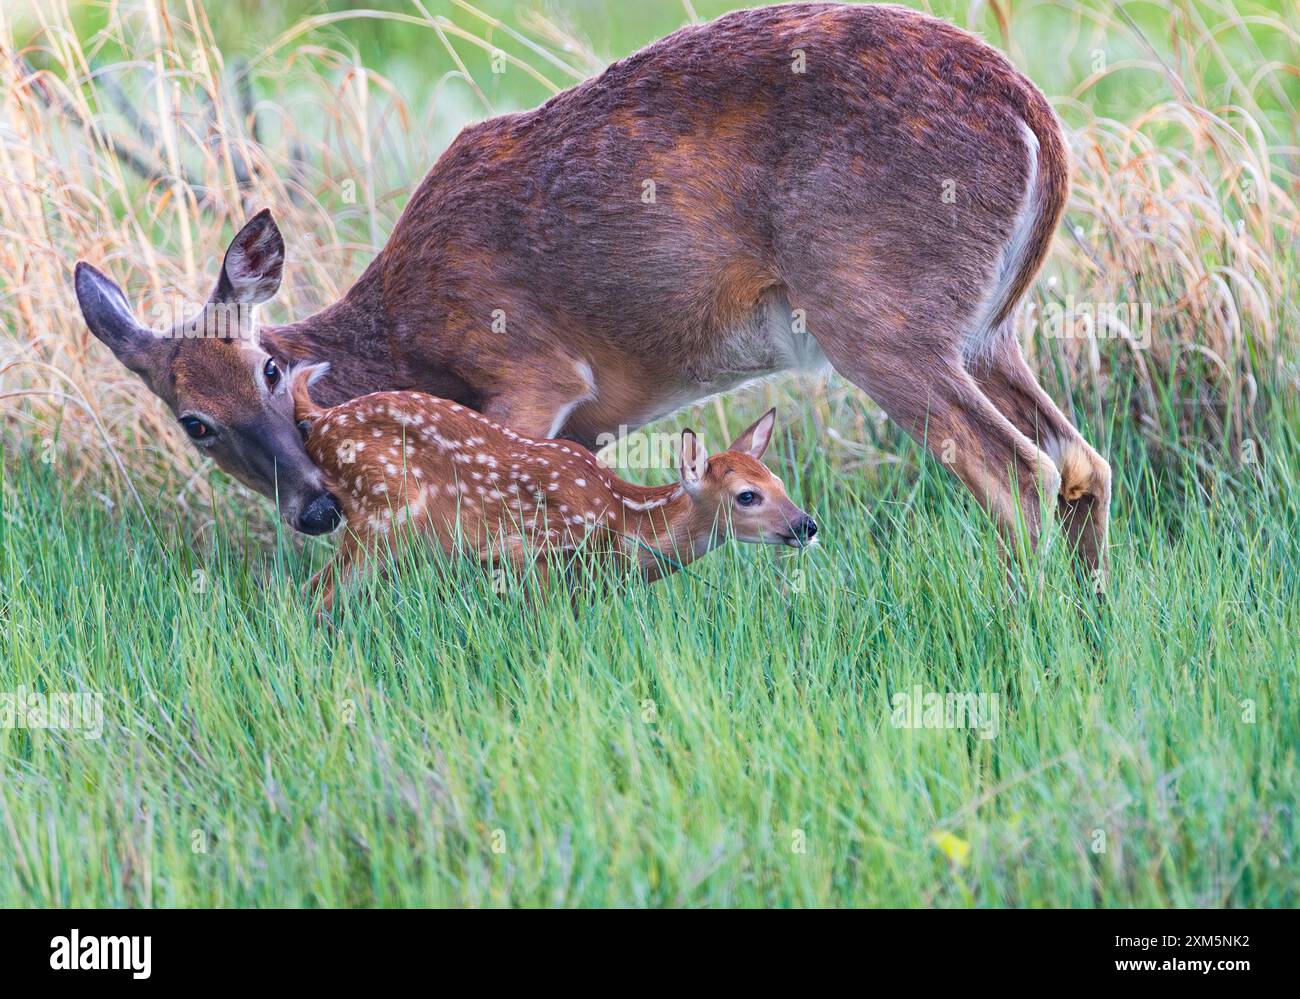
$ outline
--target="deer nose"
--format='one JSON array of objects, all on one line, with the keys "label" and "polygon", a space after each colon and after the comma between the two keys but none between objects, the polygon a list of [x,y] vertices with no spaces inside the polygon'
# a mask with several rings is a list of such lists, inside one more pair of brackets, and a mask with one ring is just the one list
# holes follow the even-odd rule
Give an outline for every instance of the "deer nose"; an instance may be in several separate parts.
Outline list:
[{"label": "deer nose", "polygon": [[339,502],[332,494],[322,493],[313,499],[304,509],[297,519],[297,530],[309,535],[318,535],[327,533],[335,529],[341,520],[342,512]]},{"label": "deer nose", "polygon": [[812,540],[818,532],[818,528],[814,520],[810,517],[804,516],[795,526],[795,533],[802,541],[807,542]]}]

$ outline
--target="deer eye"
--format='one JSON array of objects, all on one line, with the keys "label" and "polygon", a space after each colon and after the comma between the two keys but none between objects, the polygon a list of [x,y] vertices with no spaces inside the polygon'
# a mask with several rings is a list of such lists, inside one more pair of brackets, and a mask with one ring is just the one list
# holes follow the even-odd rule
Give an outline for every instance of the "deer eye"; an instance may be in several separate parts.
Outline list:
[{"label": "deer eye", "polygon": [[736,494],[736,501],[740,506],[745,507],[753,506],[758,504],[760,500],[759,494],[751,490],[746,490]]},{"label": "deer eye", "polygon": [[263,373],[268,389],[274,390],[281,378],[281,372],[273,358],[268,358],[263,368]]},{"label": "deer eye", "polygon": [[190,438],[197,441],[209,438],[213,433],[210,427],[202,420],[193,416],[185,416],[180,418],[180,422],[183,427]]}]

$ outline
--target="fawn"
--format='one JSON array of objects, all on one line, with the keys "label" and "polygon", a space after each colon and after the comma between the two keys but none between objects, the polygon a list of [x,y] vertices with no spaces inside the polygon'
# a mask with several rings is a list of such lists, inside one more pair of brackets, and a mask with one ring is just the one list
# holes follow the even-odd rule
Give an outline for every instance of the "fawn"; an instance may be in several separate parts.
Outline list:
[{"label": "fawn", "polygon": [[[529,111],[506,114],[466,127],[416,187],[386,244],[347,293],[315,316],[259,329],[246,346],[225,337],[190,338],[193,319],[160,338],[136,320],[118,286],[86,264],[77,266],[76,291],[90,329],[167,402],[187,434],[219,465],[279,502],[284,518],[307,534],[333,530],[341,513],[294,435],[280,370],[307,360],[332,363],[315,395],[330,405],[383,389],[416,389],[458,402],[535,439],[566,437],[591,447],[602,435],[642,425],[698,400],[781,371],[834,368],[935,454],[1010,535],[1023,513],[1030,544],[1054,512],[1087,569],[1105,566],[1111,468],[1040,386],[1020,349],[1015,314],[1045,259],[1069,197],[1069,153],[1049,100],[1002,55],[975,36],[927,15],[888,4],[794,3],[743,10],[679,30]],[[201,320],[204,326],[243,329],[225,314],[246,312],[276,293],[285,263],[285,242],[265,210],[234,236]]]},{"label": "fawn", "polygon": [[[322,590],[324,609],[333,605],[334,577],[346,578],[361,559],[396,540],[404,526],[434,537],[445,552],[465,551],[485,562],[503,559],[520,569],[532,556],[582,549],[608,553],[638,565],[647,581],[654,581],[701,556],[726,539],[800,548],[815,542],[817,523],[787,497],[782,481],[760,461],[776,424],[774,408],[743,432],[727,451],[710,457],[692,430],[681,432],[679,484],[645,487],[619,479],[587,449],[570,441],[530,439],[462,405],[422,393],[403,391],[373,393],[328,409],[311,400],[309,382],[323,373],[324,364],[291,368],[288,378],[295,416],[308,453],[336,489],[347,524],[334,573],[327,567],[312,583]],[[548,572],[544,559],[537,564],[543,580]]]}]

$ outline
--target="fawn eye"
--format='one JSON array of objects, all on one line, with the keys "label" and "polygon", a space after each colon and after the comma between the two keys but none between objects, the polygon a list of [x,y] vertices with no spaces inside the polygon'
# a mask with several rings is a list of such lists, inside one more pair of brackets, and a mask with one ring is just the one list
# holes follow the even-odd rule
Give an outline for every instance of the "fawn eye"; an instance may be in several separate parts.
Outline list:
[{"label": "fawn eye", "polygon": [[760,500],[759,494],[751,490],[746,490],[737,494],[736,501],[740,506],[745,507],[756,505]]},{"label": "fawn eye", "polygon": [[202,420],[193,416],[180,417],[180,422],[190,438],[194,440],[202,440],[208,438],[212,435],[212,429]]},{"label": "fawn eye", "polygon": [[281,378],[281,372],[273,358],[268,358],[263,368],[263,373],[268,389],[274,390]]}]

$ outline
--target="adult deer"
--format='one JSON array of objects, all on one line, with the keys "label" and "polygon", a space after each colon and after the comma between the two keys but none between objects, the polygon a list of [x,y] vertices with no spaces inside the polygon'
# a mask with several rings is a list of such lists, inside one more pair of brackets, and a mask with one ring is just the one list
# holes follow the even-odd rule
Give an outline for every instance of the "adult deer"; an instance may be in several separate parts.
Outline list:
[{"label": "adult deer", "polygon": [[[565,436],[590,446],[600,434],[643,424],[701,398],[777,372],[831,365],[944,460],[1009,533],[1021,510],[1032,538],[1041,529],[1040,495],[1056,499],[1067,533],[1089,570],[1103,562],[1111,483],[1109,467],[1037,384],[1013,335],[1015,310],[1043,261],[1068,196],[1068,164],[1060,127],[1045,97],[992,47],[937,19],[892,6],[794,4],[736,13],[678,31],[531,111],[498,117],[464,129],[419,185],[383,249],[342,300],[302,322],[261,329],[259,338],[158,339],[136,323],[119,288],[85,264],[78,267],[77,292],[90,329],[167,401],[188,431],[224,468],[267,494],[277,491],[284,516],[307,533],[331,529],[339,513],[298,440],[280,370],[292,361],[328,361],[332,367],[315,392],[328,405],[378,390],[413,389],[454,400],[534,438]],[[285,249],[270,215],[263,211],[233,238],[207,312],[217,314],[263,301],[278,288]]]}]

